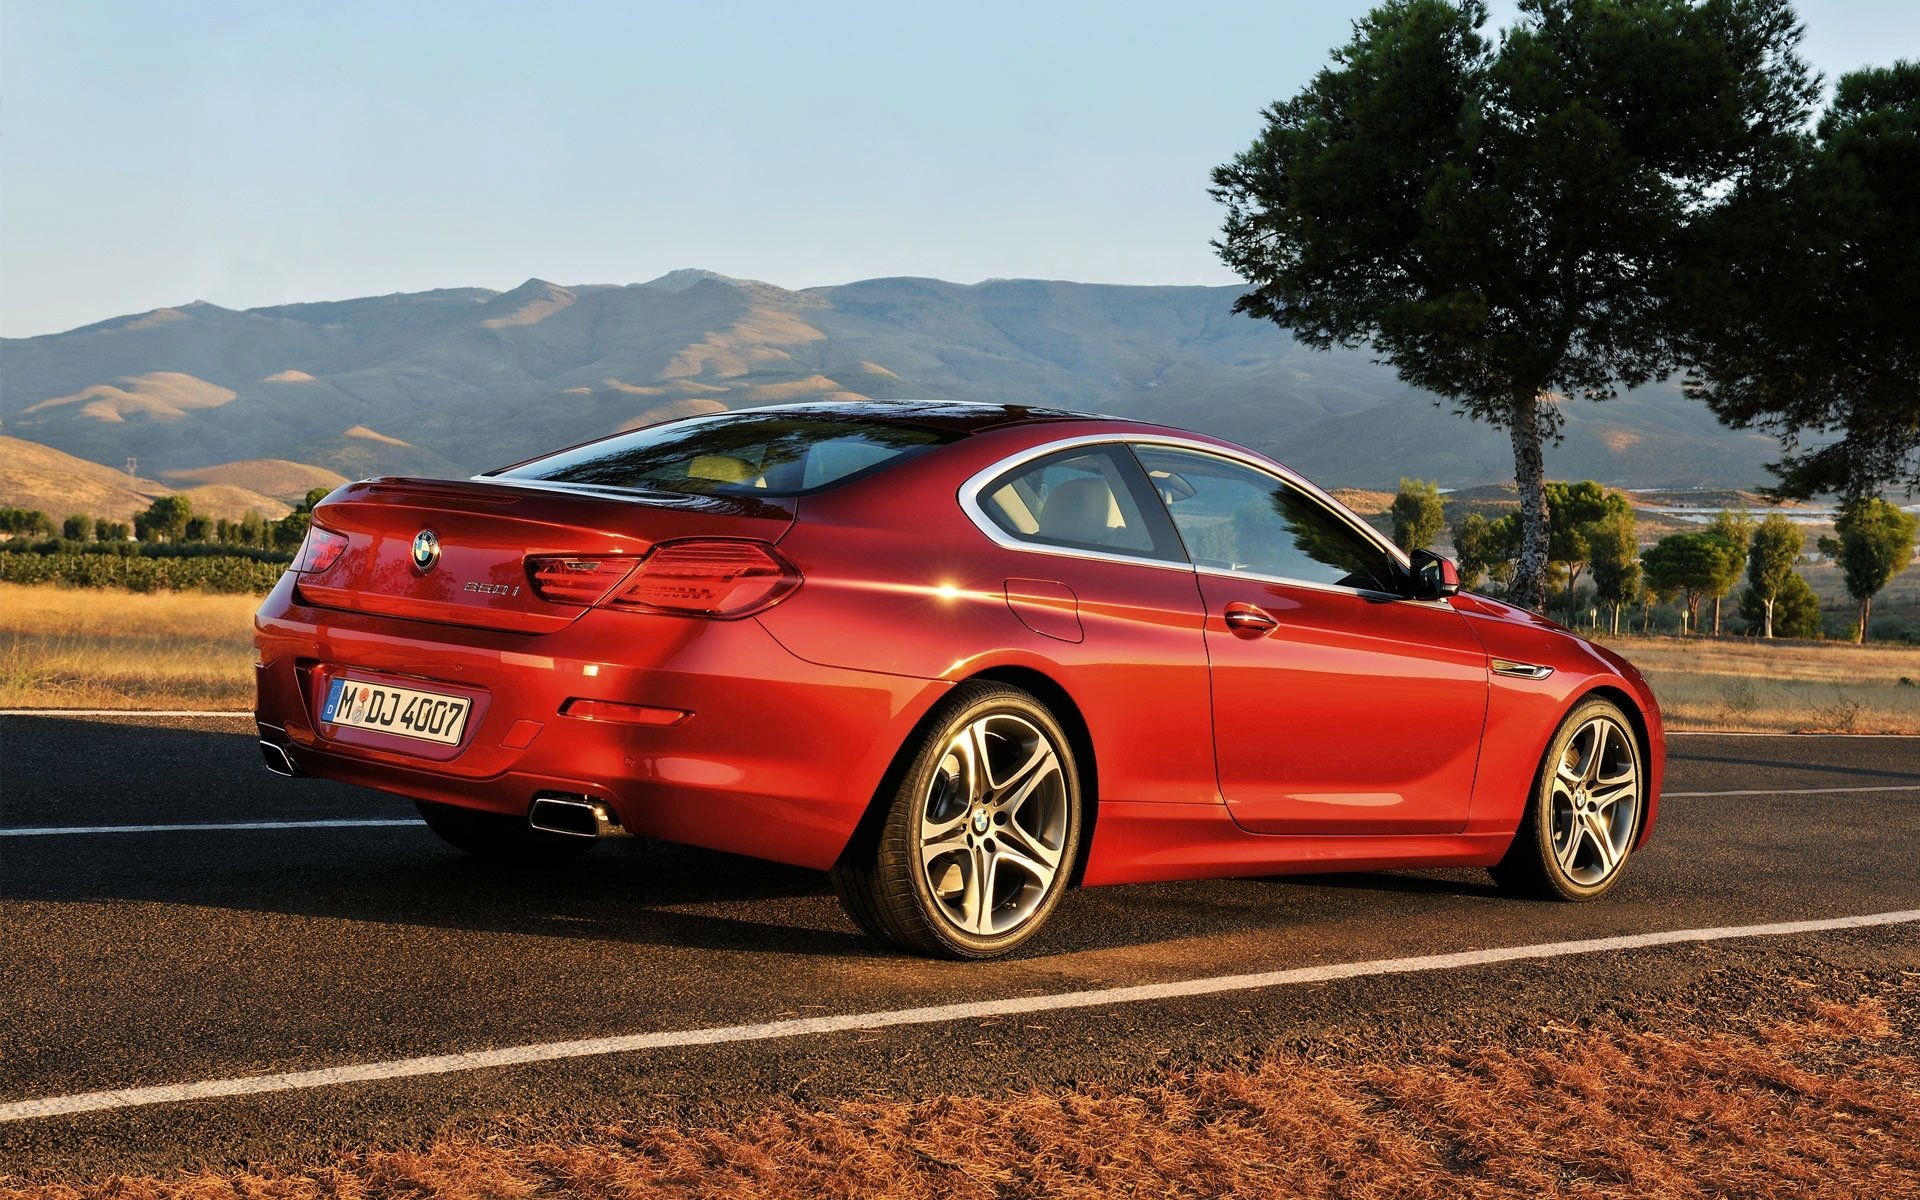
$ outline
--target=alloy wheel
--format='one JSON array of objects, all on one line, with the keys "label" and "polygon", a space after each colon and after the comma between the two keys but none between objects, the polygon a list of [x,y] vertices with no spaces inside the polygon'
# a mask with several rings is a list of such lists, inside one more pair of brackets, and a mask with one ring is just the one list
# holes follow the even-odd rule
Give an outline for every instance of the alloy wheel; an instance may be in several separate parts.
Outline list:
[{"label": "alloy wheel", "polygon": [[963,725],[947,742],[919,809],[918,861],[928,892],[940,914],[956,928],[978,938],[1005,935],[1028,922],[1046,901],[1060,872],[1070,830],[1069,792],[1058,749],[1040,728],[1022,716],[994,712]]},{"label": "alloy wheel", "polygon": [[1589,719],[1567,742],[1549,784],[1550,839],[1553,856],[1566,877],[1582,887],[1594,887],[1608,880],[1619,868],[1630,848],[1641,797],[1640,766],[1630,732],[1614,719],[1603,715]]}]

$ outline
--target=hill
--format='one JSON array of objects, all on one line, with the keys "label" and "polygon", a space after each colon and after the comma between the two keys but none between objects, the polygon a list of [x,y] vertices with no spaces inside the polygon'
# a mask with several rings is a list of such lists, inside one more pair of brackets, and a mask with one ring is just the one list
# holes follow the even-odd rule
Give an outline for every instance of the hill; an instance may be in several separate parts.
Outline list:
[{"label": "hill", "polygon": [[155,497],[179,491],[191,500],[195,514],[236,520],[252,509],[273,520],[290,513],[291,504],[223,479],[207,479],[204,485],[177,489],[143,478],[130,478],[126,473],[20,438],[0,436],[0,506],[44,511],[57,521],[76,513],[125,521],[147,508]]},{"label": "hill", "polygon": [[0,435],[0,506],[44,511],[58,521],[73,512],[124,520],[147,508],[153,497],[171,491],[159,484],[28,441]]},{"label": "hill", "polygon": [[[1197,428],[1263,448],[1330,485],[1389,489],[1405,474],[1464,488],[1512,477],[1506,437],[1456,417],[1359,351],[1310,352],[1275,327],[1230,312],[1237,288],[1105,286],[1028,279],[965,284],[896,277],[799,291],[688,269],[640,284],[562,286],[535,278],[507,292],[465,288],[233,311],[201,302],[118,318],[64,333],[0,342],[7,368],[0,417],[5,432],[110,466],[133,454],[165,480],[222,482],[291,499],[264,459],[351,477],[379,473],[466,474],[579,440],[677,415],[817,398],[922,396],[1064,406]],[[1657,385],[1605,404],[1567,403],[1565,439],[1547,452],[1548,473],[1635,487],[1754,487],[1778,449],[1764,436],[1725,430],[1670,385]]]},{"label": "hill", "polygon": [[302,501],[310,490],[322,487],[331,489],[348,481],[345,475],[320,467],[279,459],[254,459],[198,468],[167,471],[165,479],[179,487],[214,486],[229,487],[292,504]]}]

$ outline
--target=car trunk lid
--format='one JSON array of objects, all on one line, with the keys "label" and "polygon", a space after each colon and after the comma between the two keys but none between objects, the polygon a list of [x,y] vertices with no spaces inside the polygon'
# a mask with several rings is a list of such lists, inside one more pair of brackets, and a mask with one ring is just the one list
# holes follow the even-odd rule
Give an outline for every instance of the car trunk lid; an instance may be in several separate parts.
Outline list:
[{"label": "car trunk lid", "polygon": [[318,606],[457,625],[527,633],[549,632],[566,626],[589,609],[580,605],[550,602],[537,595],[528,576],[527,558],[542,555],[643,556],[659,542],[690,537],[745,538],[774,543],[794,521],[793,500],[733,495],[715,496],[657,492],[605,491],[552,485],[390,478],[359,482],[337,492],[314,509],[314,524],[348,538],[348,546],[327,569],[299,575],[300,594]]}]

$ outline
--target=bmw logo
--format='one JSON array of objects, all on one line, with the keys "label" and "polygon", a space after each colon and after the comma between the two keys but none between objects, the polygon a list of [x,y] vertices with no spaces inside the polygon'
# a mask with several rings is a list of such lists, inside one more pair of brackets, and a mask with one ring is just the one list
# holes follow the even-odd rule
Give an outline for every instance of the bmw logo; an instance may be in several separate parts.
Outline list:
[{"label": "bmw logo", "polygon": [[430,572],[440,560],[441,548],[437,534],[432,529],[423,529],[416,534],[412,542],[411,551],[411,560],[415,569],[422,574]]}]

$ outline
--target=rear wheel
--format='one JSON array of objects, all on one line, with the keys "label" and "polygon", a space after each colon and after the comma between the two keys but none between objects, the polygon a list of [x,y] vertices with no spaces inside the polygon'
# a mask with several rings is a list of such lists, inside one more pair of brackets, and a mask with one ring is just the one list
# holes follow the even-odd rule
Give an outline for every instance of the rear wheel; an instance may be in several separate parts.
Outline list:
[{"label": "rear wheel", "polygon": [[832,873],[836,893],[852,919],[866,932],[919,953],[959,959],[984,959],[1006,954],[1032,937],[1058,905],[1076,864],[1081,816],[1078,771],[1065,733],[1047,709],[1028,693],[1004,684],[962,684],[935,712],[896,785],[879,798],[883,807],[876,829],[850,847]]},{"label": "rear wheel", "polygon": [[556,834],[531,828],[525,818],[480,811],[426,801],[416,801],[416,806],[425,823],[444,841],[455,848],[490,861],[536,865],[563,862],[576,857],[594,845],[594,839]]},{"label": "rear wheel", "polygon": [[1638,742],[1624,713],[1613,703],[1596,697],[1579,704],[1564,720],[1549,746],[1522,822],[1507,855],[1491,871],[1497,883],[1515,893],[1539,898],[1584,901],[1604,895],[1619,881],[1638,829],[1645,798],[1645,771]]}]

